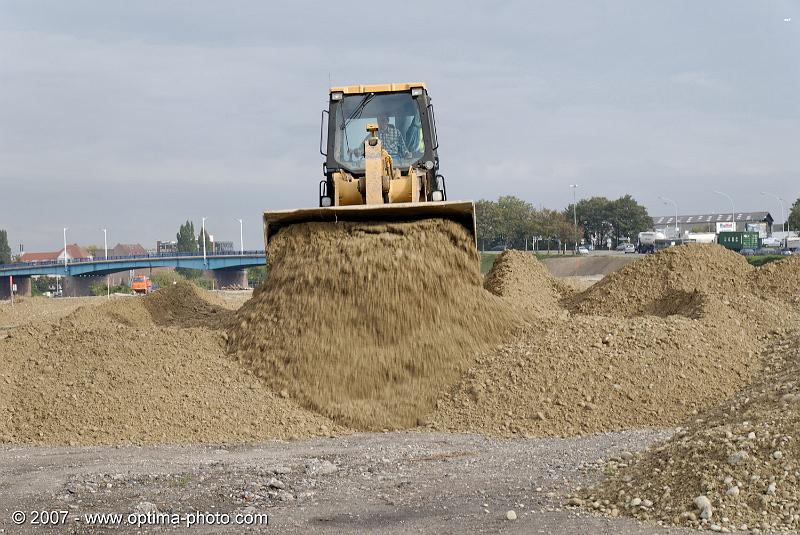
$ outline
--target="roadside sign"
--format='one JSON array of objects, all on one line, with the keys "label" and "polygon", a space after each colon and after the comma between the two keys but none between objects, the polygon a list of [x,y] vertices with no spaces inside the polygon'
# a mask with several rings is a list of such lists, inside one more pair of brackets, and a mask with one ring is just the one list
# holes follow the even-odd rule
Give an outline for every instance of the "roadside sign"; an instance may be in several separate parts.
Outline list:
[{"label": "roadside sign", "polygon": [[718,234],[722,232],[735,232],[736,228],[736,222],[716,222],[716,233]]}]

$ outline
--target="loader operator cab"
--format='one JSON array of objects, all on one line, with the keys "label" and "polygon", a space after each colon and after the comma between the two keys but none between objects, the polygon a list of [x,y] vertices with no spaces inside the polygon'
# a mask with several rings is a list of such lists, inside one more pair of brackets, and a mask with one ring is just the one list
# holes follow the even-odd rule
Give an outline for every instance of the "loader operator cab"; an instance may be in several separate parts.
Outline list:
[{"label": "loader operator cab", "polygon": [[318,207],[263,212],[264,243],[268,250],[271,238],[285,228],[312,222],[382,224],[434,219],[454,222],[467,231],[476,247],[475,207],[473,201],[448,201],[444,177],[439,172],[438,145],[433,108],[424,82],[330,87],[328,108],[322,111],[320,138],[320,151],[325,158],[323,165],[324,180],[319,181]]},{"label": "loader operator cab", "polygon": [[323,112],[323,122],[321,134],[321,152],[326,158],[324,169],[326,177],[320,187],[320,206],[324,206],[333,199],[334,175],[345,173],[357,180],[366,174],[365,143],[370,136],[367,129],[368,125],[378,124],[376,135],[380,140],[382,147],[391,157],[393,166],[406,176],[413,168],[425,174],[423,198],[419,200],[445,200],[443,181],[437,174],[439,166],[435,123],[432,105],[423,83],[333,87],[330,91],[329,109]]}]

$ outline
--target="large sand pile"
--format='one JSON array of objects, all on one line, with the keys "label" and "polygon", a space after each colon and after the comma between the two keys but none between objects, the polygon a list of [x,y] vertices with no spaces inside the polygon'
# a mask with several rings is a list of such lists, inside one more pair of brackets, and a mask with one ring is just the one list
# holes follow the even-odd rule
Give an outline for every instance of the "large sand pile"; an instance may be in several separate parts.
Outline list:
[{"label": "large sand pile", "polygon": [[435,429],[505,436],[565,436],[651,426],[663,427],[679,425],[692,412],[725,399],[747,383],[758,371],[758,341],[748,333],[730,329],[727,322],[708,325],[683,317],[601,318],[577,317],[536,322],[521,337],[496,352],[488,352],[477,361],[454,387],[440,396],[436,410],[426,420]]},{"label": "large sand pile", "polygon": [[630,317],[640,315],[665,316],[679,314],[694,317],[704,314],[704,307],[716,300],[734,300],[749,291],[748,276],[753,270],[744,257],[717,245],[693,244],[669,248],[630,264],[620,270],[609,275],[586,291],[567,300],[566,304],[576,313]]},{"label": "large sand pile", "polygon": [[781,299],[795,305],[800,305],[800,256],[794,256],[764,265],[753,272],[751,280],[758,294],[764,297]]},{"label": "large sand pile", "polygon": [[563,311],[559,303],[560,299],[573,293],[571,288],[555,279],[541,263],[532,254],[514,250],[506,250],[497,257],[485,279],[484,287],[492,293],[506,299],[539,316],[556,314]]},{"label": "large sand pile", "polygon": [[[8,331],[9,337],[0,340],[0,442],[54,444],[234,442],[328,434],[338,429],[332,422],[272,393],[255,377],[225,355],[223,333],[206,327],[178,328],[164,325],[166,317],[175,318],[175,325],[183,324],[187,310],[195,311],[215,306],[194,301],[200,294],[184,285],[143,298],[114,300],[97,306],[86,306],[58,321],[33,324]],[[208,313],[211,326],[218,324],[217,313]],[[157,310],[160,325],[155,324],[150,312]]]},{"label": "large sand pile", "polygon": [[[679,425],[692,413],[724,401],[758,375],[765,334],[772,329],[797,324],[799,317],[780,301],[758,297],[748,276],[753,270],[740,256],[713,246],[671,248],[634,263],[581,294],[567,299],[580,313],[570,316],[539,316],[522,335],[498,351],[483,353],[456,385],[440,394],[436,410],[424,420],[429,427],[453,431],[471,431],[503,436],[585,434],[636,427]],[[526,280],[533,292],[503,291],[510,300],[536,300],[541,310],[552,310],[553,292],[542,291],[547,281],[522,261],[510,262],[491,279],[492,288],[525,287]],[[713,272],[704,278],[705,270]]]},{"label": "large sand pile", "polygon": [[621,514],[681,525],[702,526],[716,531],[755,528],[765,531],[796,530],[800,527],[800,446],[797,435],[800,428],[800,338],[791,341],[778,342],[768,360],[762,378],[727,402],[700,413],[687,428],[665,443],[643,454],[631,464],[614,462],[607,468],[613,475],[598,487],[583,494],[587,504],[599,503],[595,508],[607,514]]},{"label": "large sand pile", "polygon": [[245,306],[240,309],[236,326],[229,333],[230,348],[244,365],[278,391],[284,390],[307,407],[358,429],[404,428],[415,425],[419,417],[430,411],[439,392],[453,384],[470,364],[475,354],[498,342],[517,322],[516,313],[507,303],[483,290],[475,244],[466,229],[453,222],[440,219],[395,224],[311,223],[284,228],[272,239],[269,247],[270,269],[268,278]]}]

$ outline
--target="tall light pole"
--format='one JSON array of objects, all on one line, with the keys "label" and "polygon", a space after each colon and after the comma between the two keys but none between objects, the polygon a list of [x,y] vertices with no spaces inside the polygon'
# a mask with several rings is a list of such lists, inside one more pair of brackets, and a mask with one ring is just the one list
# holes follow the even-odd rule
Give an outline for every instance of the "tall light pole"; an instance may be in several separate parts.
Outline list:
[{"label": "tall light pole", "polygon": [[[104,234],[104,243],[105,259],[107,262],[108,258],[107,233],[107,229],[102,229],[102,230]],[[110,298],[110,274],[107,274],[107,297]]]},{"label": "tall light pole", "polygon": [[240,255],[244,256],[243,255],[244,251],[243,242],[243,220],[241,219],[237,219],[240,225]]},{"label": "tall light pole", "polygon": [[728,194],[724,192],[718,190],[714,190],[714,193],[721,195],[725,197],[730,201],[732,209],[732,219],[734,227],[734,231],[736,231],[735,208],[735,204],[733,198]]},{"label": "tall light pole", "polygon": [[204,266],[207,266],[206,247],[206,243],[207,239],[206,238],[205,225],[206,217],[202,217],[202,226],[203,254],[203,258]]},{"label": "tall light pole", "polygon": [[676,237],[680,237],[678,222],[678,207],[677,202],[669,198],[664,197],[659,195],[659,199],[660,199],[666,204],[673,204],[675,209],[675,225]]},{"label": "tall light pole", "polygon": [[579,186],[578,184],[571,184],[570,187],[572,189],[573,197],[573,212],[575,232],[575,240],[574,255],[577,251],[578,247],[578,234],[576,204],[576,191]]},{"label": "tall light pole", "polygon": [[67,248],[66,231],[69,229],[66,227],[64,227],[63,230],[64,256],[64,265],[65,273],[67,270]]},{"label": "tall light pole", "polygon": [[782,198],[775,194],[767,192],[761,191],[761,195],[774,197],[779,202],[781,209],[781,216],[783,219],[783,230],[786,231],[787,219],[784,202]]}]

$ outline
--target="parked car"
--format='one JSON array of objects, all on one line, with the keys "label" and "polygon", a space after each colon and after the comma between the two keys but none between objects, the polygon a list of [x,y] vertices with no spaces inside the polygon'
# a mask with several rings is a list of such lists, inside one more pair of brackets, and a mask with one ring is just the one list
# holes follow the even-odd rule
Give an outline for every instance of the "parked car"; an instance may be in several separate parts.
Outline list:
[{"label": "parked car", "polygon": [[778,249],[763,247],[756,250],[755,249],[755,254],[760,256],[764,256],[780,254],[779,253]]},{"label": "parked car", "polygon": [[577,250],[578,254],[584,255],[588,255],[589,253],[589,249],[585,246],[580,246]]},{"label": "parked car", "polygon": [[747,248],[744,248],[739,251],[741,255],[746,256],[755,256],[755,250]]},{"label": "parked car", "polygon": [[780,252],[781,255],[786,256],[790,256],[793,254],[792,250],[788,249],[782,249]]},{"label": "parked car", "polygon": [[636,252],[636,248],[633,244],[629,243],[628,243],[624,245],[623,253],[628,254],[634,253]]}]

